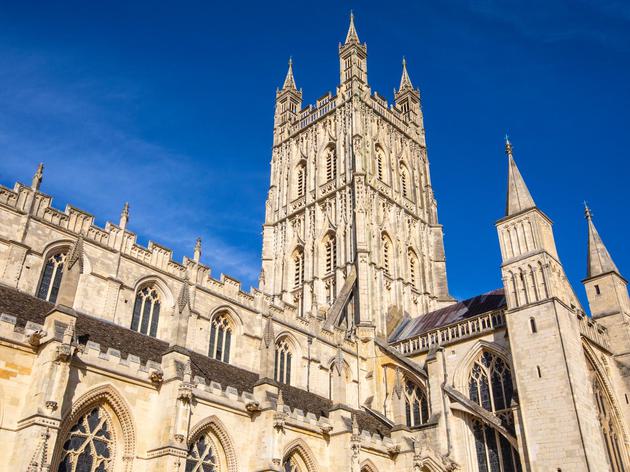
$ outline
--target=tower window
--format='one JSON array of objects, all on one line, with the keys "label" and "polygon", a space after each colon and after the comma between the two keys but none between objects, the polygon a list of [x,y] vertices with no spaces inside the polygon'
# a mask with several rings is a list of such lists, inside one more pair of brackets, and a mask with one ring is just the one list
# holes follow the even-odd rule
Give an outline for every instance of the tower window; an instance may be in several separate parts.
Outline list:
[{"label": "tower window", "polygon": [[384,181],[384,158],[382,150],[378,147],[376,154],[376,166],[377,178],[382,181]]},{"label": "tower window", "polygon": [[336,176],[336,156],[334,148],[329,147],[326,154],[326,180],[328,181],[333,180]]},{"label": "tower window", "polygon": [[533,317],[531,318],[530,319],[530,328],[532,333],[537,333],[537,327],[535,319]]},{"label": "tower window", "polygon": [[329,274],[333,273],[336,267],[336,239],[334,235],[330,234],[326,238],[324,245],[325,251],[325,273]]},{"label": "tower window", "polygon": [[387,235],[383,233],[382,238],[382,257],[383,269],[386,275],[391,275],[391,265],[392,249],[392,245],[391,241]]},{"label": "tower window", "polygon": [[408,251],[409,275],[410,282],[413,287],[417,289],[418,288],[418,269],[419,271],[418,264],[418,260],[416,255],[414,251],[410,248]]},{"label": "tower window", "polygon": [[300,247],[294,251],[293,259],[294,265],[294,286],[297,287],[301,285],[303,281],[304,275],[304,256],[303,251]]},{"label": "tower window", "polygon": [[225,313],[219,313],[213,317],[211,324],[211,328],[209,346],[209,357],[213,358],[226,363],[229,363],[231,345],[232,329],[228,318]]},{"label": "tower window", "polygon": [[297,198],[304,196],[306,192],[306,170],[304,164],[300,164],[297,169],[296,180],[296,188]]},{"label": "tower window", "polygon": [[536,366],[536,367],[538,378],[542,378],[542,376],[540,366]]},{"label": "tower window", "polygon": [[132,318],[131,329],[135,331],[155,337],[157,333],[160,309],[160,297],[156,287],[152,286],[146,286],[137,292],[135,300]]},{"label": "tower window", "polygon": [[66,253],[59,252],[50,257],[46,262],[37,294],[38,298],[54,303],[56,302],[57,297],[63,274],[64,263],[66,259]]},{"label": "tower window", "polygon": [[409,198],[408,178],[408,174],[407,170],[403,165],[401,168],[401,190],[403,197],[408,198]]},{"label": "tower window", "polygon": [[599,285],[595,285],[594,287],[595,289],[596,295],[600,295],[601,293],[601,291]]}]

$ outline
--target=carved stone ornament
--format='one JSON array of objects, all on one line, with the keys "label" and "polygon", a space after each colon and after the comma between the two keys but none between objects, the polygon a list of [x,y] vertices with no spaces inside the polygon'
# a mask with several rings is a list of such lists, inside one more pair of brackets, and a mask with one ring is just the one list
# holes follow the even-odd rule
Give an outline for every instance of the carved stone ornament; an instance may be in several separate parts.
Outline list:
[{"label": "carved stone ornament", "polygon": [[273,418],[273,426],[276,430],[281,431],[283,431],[285,427],[286,421],[286,413],[282,412],[275,412]]},{"label": "carved stone ornament", "polygon": [[48,333],[44,330],[37,330],[29,335],[28,339],[28,343],[32,346],[35,347],[39,346],[41,339],[45,337]]},{"label": "carved stone ornament", "polygon": [[179,387],[178,392],[177,399],[189,405],[192,401],[193,395],[192,391],[193,385],[185,382]]},{"label": "carved stone ornament", "polygon": [[163,381],[163,372],[160,370],[152,370],[149,374],[149,378],[152,383],[158,385],[162,383]]},{"label": "carved stone ornament", "polygon": [[260,403],[258,401],[252,400],[254,401],[251,401],[246,404],[246,408],[249,413],[253,413],[261,411]]},{"label": "carved stone ornament", "polygon": [[72,351],[72,346],[69,344],[62,344],[56,347],[55,360],[57,362],[68,362],[72,356],[73,352]]}]

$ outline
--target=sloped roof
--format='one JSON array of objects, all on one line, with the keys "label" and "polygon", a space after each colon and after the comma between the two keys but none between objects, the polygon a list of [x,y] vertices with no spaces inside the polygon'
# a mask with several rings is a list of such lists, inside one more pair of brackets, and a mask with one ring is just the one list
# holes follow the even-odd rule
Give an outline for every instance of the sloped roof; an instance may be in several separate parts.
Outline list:
[{"label": "sloped roof", "polygon": [[[151,360],[160,363],[162,356],[170,349],[167,342],[136,332],[119,325],[81,313],[77,313],[75,333],[79,343],[85,345],[89,340],[99,344],[104,353],[110,348],[119,350],[124,359],[130,354],[139,357],[142,363]],[[190,356],[193,376],[199,375],[209,381],[219,382],[223,387],[232,386],[240,392],[246,391],[251,393],[256,383],[260,379],[259,374],[218,361],[196,352],[177,348]],[[0,312],[16,316],[18,329],[23,329],[28,321],[43,325],[47,314],[54,308],[53,304],[0,284]],[[331,400],[293,386],[277,385],[282,389],[285,405],[321,416],[327,417],[334,404]],[[364,410],[352,410],[356,415],[359,428],[388,437],[392,428]]]},{"label": "sloped roof", "polygon": [[415,318],[406,317],[394,331],[390,337],[389,342],[395,342],[422,334],[431,330],[488,312],[507,307],[503,288],[494,290],[448,306]]}]

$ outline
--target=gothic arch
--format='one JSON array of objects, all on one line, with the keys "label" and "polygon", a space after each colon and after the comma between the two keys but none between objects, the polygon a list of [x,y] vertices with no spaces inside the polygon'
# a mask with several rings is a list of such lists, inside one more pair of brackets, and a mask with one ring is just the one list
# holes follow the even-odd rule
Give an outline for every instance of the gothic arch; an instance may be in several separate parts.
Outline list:
[{"label": "gothic arch", "polygon": [[[348,362],[343,358],[341,361],[343,372],[345,376],[347,383],[351,383],[353,380],[352,374],[352,370]],[[337,356],[335,355],[329,359],[326,365],[331,374],[335,367],[335,363],[338,362]]]},{"label": "gothic arch", "polygon": [[370,459],[366,459],[361,463],[360,467],[360,471],[363,472],[378,472],[378,470],[374,464]]},{"label": "gothic arch", "polygon": [[133,293],[135,297],[137,291],[145,286],[145,285],[154,284],[162,294],[165,308],[172,308],[175,303],[175,299],[172,292],[169,287],[167,283],[161,278],[155,275],[149,275],[142,277],[136,281],[133,287]]},{"label": "gothic arch", "polygon": [[299,438],[292,441],[285,447],[283,455],[283,459],[293,454],[298,454],[303,461],[306,465],[308,470],[305,472],[318,472],[319,470],[315,457],[310,448],[302,438]]},{"label": "gothic arch", "polygon": [[[69,251],[75,241],[67,239],[59,239],[47,244],[42,251],[42,257],[44,262],[52,255],[63,250]],[[84,252],[82,257],[83,267],[83,274],[90,274],[92,271],[92,267],[91,263],[89,259]]]},{"label": "gothic arch", "polygon": [[53,470],[55,470],[61,458],[62,447],[70,430],[74,425],[89,409],[99,405],[106,405],[113,412],[113,421],[119,426],[119,431],[113,430],[113,436],[121,452],[120,466],[114,469],[126,472],[131,472],[133,468],[133,460],[135,456],[136,438],[136,429],[129,404],[112,384],[103,384],[86,392],[67,408],[60,426],[52,458]]},{"label": "gothic arch", "polygon": [[223,451],[224,452],[227,464],[227,472],[238,472],[238,464],[236,452],[233,442],[226,428],[219,418],[214,415],[200,421],[190,430],[188,444],[189,446],[195,442],[200,435],[209,430],[218,440]]},{"label": "gothic arch", "polygon": [[290,331],[284,330],[277,335],[274,341],[276,344],[281,340],[286,339],[291,347],[296,360],[301,359],[302,353],[302,347],[301,343],[297,340],[296,336],[292,333]]},{"label": "gothic arch", "polygon": [[242,318],[238,312],[231,306],[226,304],[221,305],[217,306],[210,311],[208,319],[210,322],[214,316],[220,313],[227,313],[228,317],[232,324],[233,329],[235,330],[235,334],[242,334],[243,330],[243,323]]},{"label": "gothic arch", "polygon": [[497,355],[504,360],[513,373],[514,371],[510,354],[508,350],[502,346],[496,343],[483,340],[478,340],[471,348],[462,359],[456,368],[453,375],[453,381],[452,385],[461,392],[466,391],[465,388],[467,384],[469,374],[475,360],[480,353],[485,350]]}]

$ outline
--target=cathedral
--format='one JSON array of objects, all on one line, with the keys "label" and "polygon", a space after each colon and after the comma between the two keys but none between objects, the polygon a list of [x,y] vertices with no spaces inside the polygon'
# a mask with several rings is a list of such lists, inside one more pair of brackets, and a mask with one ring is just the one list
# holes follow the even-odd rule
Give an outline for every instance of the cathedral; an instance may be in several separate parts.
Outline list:
[{"label": "cathedral", "polygon": [[93,216],[69,204],[63,211],[52,206],[52,197],[43,192],[44,168],[40,165],[29,185],[0,186],[0,469],[33,472],[518,472],[630,472],[630,301],[625,278],[615,264],[586,208],[587,270],[584,280],[590,315],[580,303],[558,257],[551,220],[535,202],[517,166],[511,143],[505,140],[507,204],[496,223],[503,286],[460,302],[449,296],[443,237],[430,175],[420,94],[413,84],[403,60],[400,84],[392,104],[369,87],[366,44],[360,41],[352,16],[345,40],[339,44],[339,85],[312,104],[304,106],[290,61],[286,78],[276,93],[270,178],[263,225],[261,269],[257,287],[245,292],[238,280],[223,274],[217,277],[201,262],[202,242],[191,243],[192,256],[175,262],[170,249],[152,241],[143,248],[130,228],[130,207],[125,204],[118,222],[97,226]]}]

